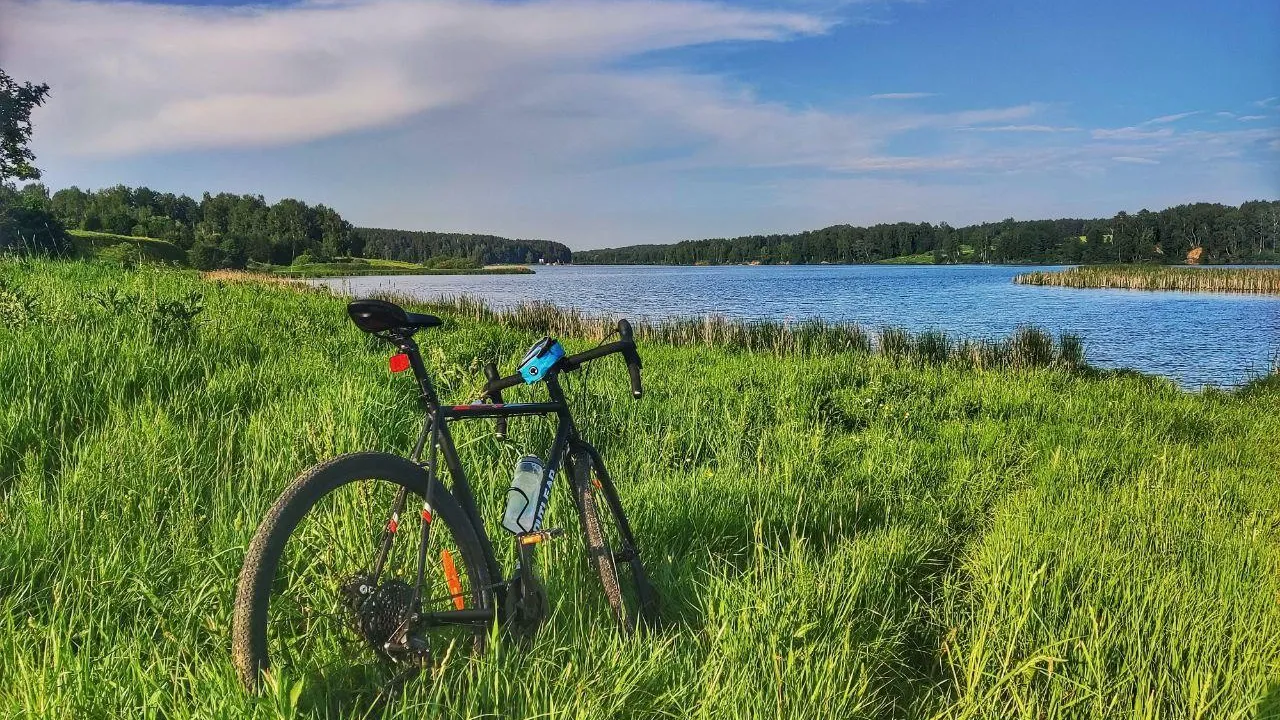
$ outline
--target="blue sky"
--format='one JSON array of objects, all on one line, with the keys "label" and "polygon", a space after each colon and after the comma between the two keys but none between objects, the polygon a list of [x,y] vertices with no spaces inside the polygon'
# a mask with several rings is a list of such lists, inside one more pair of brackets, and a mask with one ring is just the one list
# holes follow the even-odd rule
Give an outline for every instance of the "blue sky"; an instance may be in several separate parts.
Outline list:
[{"label": "blue sky", "polygon": [[226,190],[328,203],[360,225],[470,231],[561,240],[581,248],[905,220],[962,223],[1013,217],[1101,216],[1198,200],[1227,202],[1280,197],[1280,4],[1270,0],[1103,2],[748,0],[732,3],[691,0],[338,0],[248,5],[19,0],[0,6],[0,64],[15,77],[51,83],[53,99],[36,113],[35,149],[50,186],[131,184],[189,193]]}]

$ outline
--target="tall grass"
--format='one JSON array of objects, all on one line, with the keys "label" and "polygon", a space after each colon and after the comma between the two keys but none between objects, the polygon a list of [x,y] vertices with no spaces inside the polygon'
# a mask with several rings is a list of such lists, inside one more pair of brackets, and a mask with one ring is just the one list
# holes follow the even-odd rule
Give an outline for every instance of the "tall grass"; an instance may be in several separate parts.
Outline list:
[{"label": "tall grass", "polygon": [[[1139,376],[1095,376],[1055,366],[973,369],[953,361],[926,361],[859,351],[791,353],[641,340],[647,395],[632,402],[620,362],[601,361],[565,381],[575,416],[609,461],[664,600],[662,631],[620,639],[572,537],[550,543],[540,561],[552,598],[552,617],[529,650],[503,642],[481,659],[453,658],[437,679],[418,680],[391,708],[370,708],[360,696],[331,698],[340,717],[755,718],[1262,718],[1280,713],[1280,454],[1280,383],[1262,380],[1238,392],[1184,393],[1168,382]],[[408,449],[420,420],[409,379],[384,369],[389,349],[359,334],[346,319],[341,298],[289,287],[204,281],[193,273],[72,263],[0,263],[0,285],[17,310],[0,333],[0,717],[280,718],[326,716],[285,681],[258,699],[242,694],[231,669],[228,634],[235,575],[257,521],[295,474],[320,459],[353,449]],[[421,334],[429,362],[450,398],[468,399],[483,382],[471,369],[493,359],[507,370],[541,330],[443,310],[447,324]],[[495,441],[490,422],[454,426],[486,517],[498,518],[511,465],[522,452],[547,447],[552,430],[540,420],[512,422],[510,445]],[[571,529],[577,519],[561,494],[547,521]],[[599,332],[562,333],[570,351],[588,348]],[[907,344],[936,359],[944,345],[934,336]],[[137,299],[128,313],[114,312],[110,297]]]},{"label": "tall grass", "polygon": [[1014,281],[1019,284],[1086,288],[1110,288],[1144,290],[1166,290],[1280,294],[1280,269],[1236,268],[1201,268],[1125,265],[1121,266],[1083,266],[1060,271],[1036,271],[1015,276]]},{"label": "tall grass", "polygon": [[[1085,368],[1083,346],[1078,336],[1065,333],[1056,340],[1038,328],[1022,328],[1010,338],[1004,340],[953,338],[940,331],[926,331],[915,335],[902,328],[887,327],[873,333],[857,324],[811,319],[793,323],[732,319],[715,314],[701,317],[632,321],[638,339],[674,346],[707,346],[780,355],[876,354],[925,366],[953,362],[981,368],[1061,366],[1071,368]],[[615,331],[616,319],[535,301],[497,310],[481,300],[466,296],[436,298],[424,304],[431,310],[476,322],[494,323],[553,336],[603,339]]]}]

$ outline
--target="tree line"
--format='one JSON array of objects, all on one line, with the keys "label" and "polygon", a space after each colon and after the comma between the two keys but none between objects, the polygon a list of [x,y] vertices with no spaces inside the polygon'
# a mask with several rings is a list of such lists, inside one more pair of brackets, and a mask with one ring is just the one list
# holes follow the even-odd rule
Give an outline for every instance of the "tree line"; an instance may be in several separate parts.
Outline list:
[{"label": "tree line", "polygon": [[474,265],[499,264],[533,264],[540,261],[566,263],[572,262],[574,255],[568,247],[558,242],[539,240],[515,240],[491,235],[367,228],[359,228],[356,233],[362,238],[365,257],[408,261],[421,263],[430,258],[443,256],[469,259]]},{"label": "tree line", "polygon": [[299,258],[323,263],[341,257],[364,257],[424,263],[453,259],[468,260],[476,265],[499,263],[569,262],[573,255],[565,245],[548,241],[515,240],[489,235],[356,228],[331,207],[286,198],[270,204],[260,195],[205,192],[199,200],[186,195],[120,185],[94,191],[71,187],[51,193],[45,185],[35,182],[9,192],[19,205],[41,210],[63,228],[167,240],[185,251],[192,265],[201,269],[244,268],[249,261],[287,266]]},{"label": "tree line", "polygon": [[643,245],[576,252],[573,261],[582,264],[764,264],[869,263],[907,256],[923,256],[939,263],[1079,263],[1186,262],[1190,254],[1193,261],[1216,263],[1280,262],[1280,201],[1249,201],[1238,206],[1204,203],[1180,205],[1157,212],[1120,213],[1109,219],[1007,220],[955,228],[945,223],[898,223],[859,227],[846,224],[793,234],[760,235],[687,241],[666,245]]},{"label": "tree line", "polygon": [[249,260],[261,263],[289,264],[301,254],[322,261],[341,256],[360,255],[360,241],[351,224],[333,209],[321,204],[313,206],[296,199],[286,198],[270,204],[260,195],[205,192],[199,201],[189,196],[121,185],[90,192],[73,186],[51,194],[39,184],[26,186],[21,192],[37,203],[43,202],[54,217],[67,228],[168,240],[187,252],[191,264],[202,269],[244,267]]}]

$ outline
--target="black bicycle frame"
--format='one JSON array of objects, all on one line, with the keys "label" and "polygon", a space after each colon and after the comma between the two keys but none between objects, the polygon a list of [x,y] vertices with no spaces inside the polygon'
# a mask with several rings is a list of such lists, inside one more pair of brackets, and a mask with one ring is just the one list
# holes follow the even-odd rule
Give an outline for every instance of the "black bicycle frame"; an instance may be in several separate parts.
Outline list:
[{"label": "black bicycle frame", "polygon": [[[407,356],[419,386],[420,400],[428,412],[409,460],[421,466],[423,449],[430,451],[428,489],[434,484],[438,470],[434,452],[439,449],[451,479],[450,489],[477,532],[491,579],[497,586],[503,582],[503,574],[451,435],[449,424],[453,421],[555,415],[557,422],[553,443],[544,468],[544,477],[535,520],[535,530],[540,529],[542,518],[548,506],[554,481],[566,457],[579,451],[587,452],[597,464],[601,462],[598,451],[580,438],[558,380],[558,372],[549,373],[542,382],[547,386],[550,402],[502,403],[477,402],[465,405],[441,406],[416,344],[409,336],[393,340]],[[489,624],[498,616],[498,608],[453,610],[427,613],[419,619],[429,624]],[[430,523],[424,523],[419,554],[419,581],[415,591],[415,603],[421,586],[421,575]],[[396,505],[403,504],[399,497]]]}]

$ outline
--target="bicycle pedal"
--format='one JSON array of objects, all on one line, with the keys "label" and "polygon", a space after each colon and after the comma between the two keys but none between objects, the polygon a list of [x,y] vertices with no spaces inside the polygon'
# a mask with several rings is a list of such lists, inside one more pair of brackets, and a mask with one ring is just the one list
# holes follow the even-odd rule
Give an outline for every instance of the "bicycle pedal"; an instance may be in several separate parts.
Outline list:
[{"label": "bicycle pedal", "polygon": [[544,541],[556,538],[564,534],[563,528],[554,528],[533,532],[525,533],[519,536],[519,541],[521,545],[530,545],[540,543]]}]

